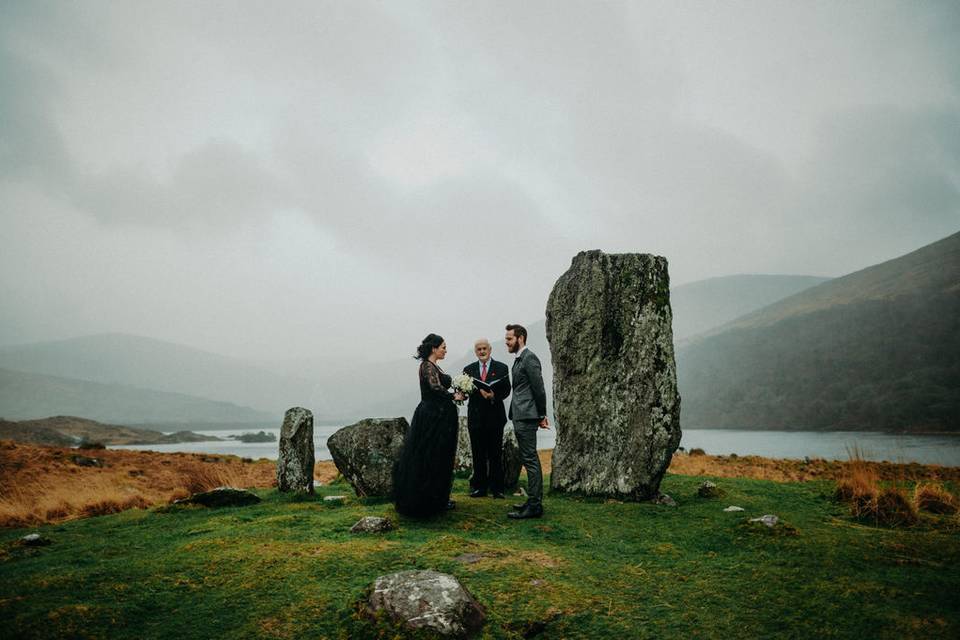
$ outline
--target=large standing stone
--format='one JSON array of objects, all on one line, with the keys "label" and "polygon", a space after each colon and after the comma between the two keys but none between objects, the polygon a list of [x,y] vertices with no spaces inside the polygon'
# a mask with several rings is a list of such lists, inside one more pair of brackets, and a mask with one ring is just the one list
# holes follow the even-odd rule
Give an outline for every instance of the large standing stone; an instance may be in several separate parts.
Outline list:
[{"label": "large standing stone", "polygon": [[642,500],[656,497],[662,478],[680,441],[680,398],[677,391],[667,259],[647,254],[606,254],[597,250],[579,253],[555,285],[548,301],[546,329],[554,368],[553,390],[557,435],[552,462],[551,489]]},{"label": "large standing stone", "polygon": [[387,497],[392,495],[392,468],[401,453],[408,424],[406,418],[401,418],[365,419],[355,424],[342,428],[329,437],[327,445],[337,468],[354,489],[357,496],[380,496]]},{"label": "large standing stone", "polygon": [[424,628],[431,629],[445,636],[465,637],[478,632],[484,623],[485,615],[483,609],[475,599],[454,576],[430,570],[404,571],[379,577],[374,583],[369,599],[370,610],[374,614],[381,611],[415,629]]},{"label": "large standing stone", "polygon": [[313,415],[308,409],[295,407],[286,411],[279,441],[279,455],[277,463],[277,482],[279,491],[292,491],[302,493],[313,493],[313,478],[315,459],[313,431]]}]

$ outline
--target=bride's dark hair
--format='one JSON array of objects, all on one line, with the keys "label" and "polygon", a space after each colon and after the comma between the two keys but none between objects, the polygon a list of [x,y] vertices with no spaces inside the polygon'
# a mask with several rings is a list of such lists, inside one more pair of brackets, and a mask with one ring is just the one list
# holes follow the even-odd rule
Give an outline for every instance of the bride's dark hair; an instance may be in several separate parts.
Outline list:
[{"label": "bride's dark hair", "polygon": [[442,337],[433,333],[429,333],[417,348],[417,352],[414,358],[420,360],[426,360],[431,353],[433,349],[438,347],[445,341]]}]

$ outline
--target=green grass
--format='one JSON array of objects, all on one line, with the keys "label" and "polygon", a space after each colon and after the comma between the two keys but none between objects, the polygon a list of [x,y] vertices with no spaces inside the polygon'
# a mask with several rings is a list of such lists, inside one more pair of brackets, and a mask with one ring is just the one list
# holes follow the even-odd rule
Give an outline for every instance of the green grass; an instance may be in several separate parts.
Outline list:
[{"label": "green grass", "polygon": [[[346,486],[322,487],[315,498],[297,500],[267,489],[259,506],[226,509],[168,508],[87,519],[38,529],[55,543],[31,550],[15,544],[28,530],[0,531],[0,636],[12,638],[96,637],[123,638],[399,638],[390,623],[372,621],[357,613],[366,588],[380,574],[412,568],[430,568],[455,574],[488,610],[483,638],[516,638],[545,620],[544,638],[849,638],[960,637],[960,541],[955,517],[927,519],[907,531],[876,528],[852,520],[829,498],[832,484],[713,479],[727,492],[719,501],[697,498],[696,487],[704,478],[668,475],[662,488],[680,503],[679,508],[548,495],[544,520],[508,522],[505,501],[467,499],[465,481],[457,480],[458,508],[446,516],[426,522],[399,518],[389,502],[353,499],[338,507],[322,503],[322,495],[349,493]],[[387,515],[399,528],[383,536],[354,536],[348,530],[363,515]],[[745,523],[747,518],[775,512],[789,525],[772,531]],[[454,559],[465,552],[483,556],[469,565]],[[723,513],[729,503],[745,507],[744,513]]]}]

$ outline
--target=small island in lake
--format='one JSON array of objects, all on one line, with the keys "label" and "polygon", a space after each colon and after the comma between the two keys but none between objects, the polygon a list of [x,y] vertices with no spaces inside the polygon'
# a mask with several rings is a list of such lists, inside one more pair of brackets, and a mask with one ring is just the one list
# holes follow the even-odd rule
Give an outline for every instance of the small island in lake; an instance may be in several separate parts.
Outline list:
[{"label": "small island in lake", "polygon": [[238,435],[227,436],[231,439],[234,439],[246,443],[252,443],[275,442],[277,439],[275,435],[262,430],[256,433],[245,433]]}]

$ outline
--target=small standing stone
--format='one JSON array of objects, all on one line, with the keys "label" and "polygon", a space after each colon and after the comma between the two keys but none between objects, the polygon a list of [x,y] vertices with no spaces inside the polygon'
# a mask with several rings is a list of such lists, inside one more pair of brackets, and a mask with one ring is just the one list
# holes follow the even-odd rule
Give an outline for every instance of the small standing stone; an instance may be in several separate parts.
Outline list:
[{"label": "small standing stone", "polygon": [[323,499],[324,502],[330,504],[343,504],[346,500],[346,496],[342,495],[331,495],[329,496],[325,496]]},{"label": "small standing stone", "polygon": [[278,490],[282,492],[291,491],[302,493],[313,493],[313,479],[315,459],[313,431],[313,414],[303,407],[293,407],[286,412],[279,440],[279,456],[277,462],[277,478]]},{"label": "small standing stone", "polygon": [[475,599],[454,576],[430,570],[420,571],[404,571],[379,577],[374,582],[368,602],[372,613],[383,611],[396,620],[404,622],[408,627],[430,629],[444,636],[469,637],[480,630],[485,620],[484,610]]}]

